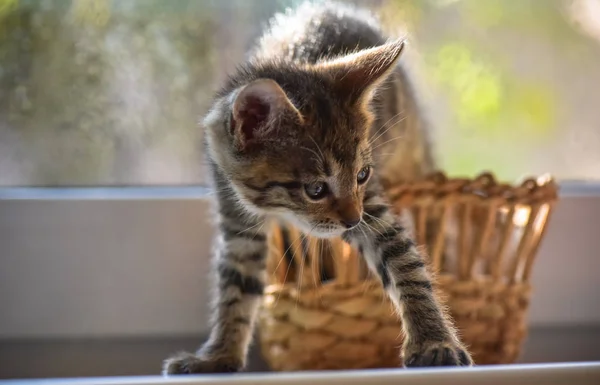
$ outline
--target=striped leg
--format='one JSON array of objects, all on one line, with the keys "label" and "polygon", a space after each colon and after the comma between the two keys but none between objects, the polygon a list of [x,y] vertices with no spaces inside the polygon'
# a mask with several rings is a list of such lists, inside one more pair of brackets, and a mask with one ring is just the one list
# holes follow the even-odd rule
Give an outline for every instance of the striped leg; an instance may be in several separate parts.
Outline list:
[{"label": "striped leg", "polygon": [[459,340],[451,322],[447,319],[441,306],[437,300],[432,289],[431,279],[428,273],[423,259],[412,240],[389,209],[377,186],[375,182],[366,194],[364,202],[364,223],[344,234],[345,240],[361,248],[369,266],[379,275],[386,290],[399,311],[403,323],[405,338],[403,349],[404,366],[440,366],[471,365],[472,361],[468,353]]},{"label": "striped leg", "polygon": [[241,370],[245,365],[248,348],[250,344],[258,308],[264,290],[266,264],[265,260],[267,253],[266,236],[262,228],[262,221],[250,218],[240,212],[236,202],[223,202],[227,197],[221,197],[220,233],[216,248],[215,267],[217,281],[215,301],[213,305],[210,337],[196,354],[182,353],[166,360],[163,367],[163,374],[180,374],[203,373],[234,372]]}]

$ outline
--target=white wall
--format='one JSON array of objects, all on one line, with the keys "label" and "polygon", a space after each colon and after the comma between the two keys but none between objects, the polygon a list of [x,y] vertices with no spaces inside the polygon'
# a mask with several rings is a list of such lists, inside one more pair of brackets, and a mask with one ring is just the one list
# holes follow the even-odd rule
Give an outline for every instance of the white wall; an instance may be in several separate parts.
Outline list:
[{"label": "white wall", "polygon": [[[77,200],[33,199],[20,200],[0,199],[0,338],[25,337],[163,335],[198,333],[205,331],[208,294],[208,266],[212,233],[209,223],[208,203],[202,200],[173,198],[156,200],[106,199]],[[533,280],[535,292],[531,309],[531,323],[537,325],[600,324],[600,232],[597,226],[600,216],[600,196],[592,197],[565,197],[558,205],[536,263]]]},{"label": "white wall", "polygon": [[207,224],[207,202],[198,200],[182,201],[0,201],[0,337],[75,336],[187,333],[203,330],[205,326],[209,248],[212,234]]}]

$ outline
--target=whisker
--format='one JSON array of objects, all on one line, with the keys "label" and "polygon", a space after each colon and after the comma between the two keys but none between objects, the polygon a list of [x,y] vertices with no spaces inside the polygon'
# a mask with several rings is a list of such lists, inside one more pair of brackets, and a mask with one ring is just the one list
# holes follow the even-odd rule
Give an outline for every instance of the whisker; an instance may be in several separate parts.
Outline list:
[{"label": "whisker", "polygon": [[306,255],[308,255],[309,269],[310,267],[311,274],[309,274],[313,276],[313,283],[316,288],[317,284],[317,278],[313,273],[312,269],[313,259],[315,256],[313,252],[313,245],[310,241],[310,239],[309,238],[308,245],[308,250],[306,251]]},{"label": "whisker", "polygon": [[[368,287],[368,280],[364,279],[361,285],[361,290],[363,297]],[[361,217],[361,222],[357,227],[363,234],[366,240],[367,239],[369,238],[365,232],[362,227],[362,225],[364,222],[364,221]],[[366,257],[363,255],[360,257],[364,259]],[[364,254],[364,249],[363,252]]]},{"label": "whisker", "polygon": [[[304,247],[302,247],[302,254],[301,256],[302,260],[300,264],[300,272],[298,276],[297,284],[296,289],[298,293],[299,293],[302,287],[303,272],[305,267],[305,265],[308,259],[307,255],[305,259],[304,251],[305,253]],[[316,226],[316,224],[309,230],[308,234],[304,235],[301,232],[301,235],[303,235],[301,242],[303,242],[309,237],[311,232],[313,231]],[[298,303],[298,299],[295,304],[297,308]]]},{"label": "whisker", "polygon": [[[389,224],[385,222],[385,221],[370,214],[366,212],[362,212],[370,218],[374,220],[381,225],[383,225],[383,227],[389,226]],[[366,224],[368,225],[369,224],[365,222],[365,224]]]},{"label": "whisker", "polygon": [[[280,265],[283,261],[285,258],[285,254],[283,254],[279,260],[279,261],[272,273],[271,276],[274,277]],[[287,274],[289,269],[289,265],[288,264],[288,269],[286,269],[286,274],[284,278],[284,282],[282,283],[285,283],[285,279],[287,278]]]},{"label": "whisker", "polygon": [[317,149],[321,155],[321,159],[324,163],[325,160],[325,157],[317,142],[316,142],[312,136],[313,135],[309,135],[309,139],[314,143]]},{"label": "whisker", "polygon": [[318,245],[319,243],[319,252],[318,256],[319,260],[319,272],[318,270],[319,276],[318,278],[320,283],[322,283],[322,271],[324,267],[324,263],[323,262],[324,258],[323,252],[324,254],[324,245],[325,241],[323,240],[319,240]]},{"label": "whisker", "polygon": [[358,229],[362,232],[365,237],[366,240],[370,239],[369,238],[361,226],[362,223],[365,223],[366,224],[362,218],[361,217],[361,222],[359,224]]},{"label": "whisker", "polygon": [[[290,245],[282,255],[282,257],[280,261],[275,270],[276,272],[279,265],[285,258],[288,252],[294,245],[302,236],[302,232]],[[287,277],[289,273],[292,263],[290,263],[289,263],[285,273],[283,282],[285,283],[287,281]],[[276,300],[276,304],[280,298],[281,292],[280,292]],[[291,259],[293,263],[294,260],[295,255],[294,256],[293,254]]]},{"label": "whisker", "polygon": [[382,146],[395,140],[404,138],[404,135],[399,135],[399,136],[392,138],[384,142],[378,144],[378,145],[373,147],[372,150],[373,151]]},{"label": "whisker", "polygon": [[317,161],[318,161],[322,162],[321,156],[315,151],[312,149],[302,146],[300,148],[310,152],[315,155]]},{"label": "whisker", "polygon": [[377,156],[382,158],[385,157],[395,155],[398,153],[396,152],[391,152],[387,153],[377,153]]},{"label": "whisker", "polygon": [[[368,142],[371,143],[378,138],[379,138],[380,135],[379,135],[382,130],[385,129],[386,125],[396,118],[401,115],[404,111],[401,111],[394,115],[379,128],[373,135],[373,139],[372,139]],[[390,125],[390,127],[392,126],[394,125]]]},{"label": "whisker", "polygon": [[[391,119],[398,118],[397,120],[390,124],[389,125],[386,129],[375,137],[369,140],[369,145],[372,145],[373,143],[384,135],[391,129],[396,125],[400,123],[408,117],[406,116],[401,116],[399,115],[403,112],[397,114]],[[392,120],[390,119],[386,124],[390,122]]]},{"label": "whisker", "polygon": [[361,218],[362,223],[364,223],[367,227],[369,229],[379,234],[380,235],[384,235],[381,232],[374,227],[370,225],[365,221]]},{"label": "whisker", "polygon": [[[264,219],[260,227],[254,234],[252,238],[253,241],[254,239],[262,229],[264,226],[265,222]],[[255,227],[254,225],[253,227]]]},{"label": "whisker", "polygon": [[[242,230],[237,233],[238,235],[250,230],[260,225],[265,225],[264,224],[264,221],[251,226],[248,228],[244,230]],[[259,232],[262,228],[262,226],[258,229]],[[255,235],[256,237],[256,234]]]}]

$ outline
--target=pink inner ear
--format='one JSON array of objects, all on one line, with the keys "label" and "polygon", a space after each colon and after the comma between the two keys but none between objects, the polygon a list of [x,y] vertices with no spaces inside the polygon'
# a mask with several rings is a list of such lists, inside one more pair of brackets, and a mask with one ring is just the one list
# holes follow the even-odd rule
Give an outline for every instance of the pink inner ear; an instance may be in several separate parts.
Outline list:
[{"label": "pink inner ear", "polygon": [[237,119],[241,122],[240,133],[243,137],[244,142],[250,141],[254,138],[256,133],[266,122],[268,118],[270,110],[270,106],[269,103],[256,96],[247,95],[242,108],[238,111],[238,115]]}]

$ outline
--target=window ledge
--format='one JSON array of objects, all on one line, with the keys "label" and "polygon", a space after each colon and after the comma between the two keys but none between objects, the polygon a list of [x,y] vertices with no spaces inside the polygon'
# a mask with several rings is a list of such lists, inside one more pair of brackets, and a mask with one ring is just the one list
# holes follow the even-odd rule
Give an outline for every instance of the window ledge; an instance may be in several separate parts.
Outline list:
[{"label": "window ledge", "polygon": [[[179,200],[202,199],[211,195],[212,188],[204,186],[124,186],[122,187],[0,187],[0,200]],[[559,194],[561,198],[584,197],[600,197],[600,181],[562,181],[560,185]]]}]

